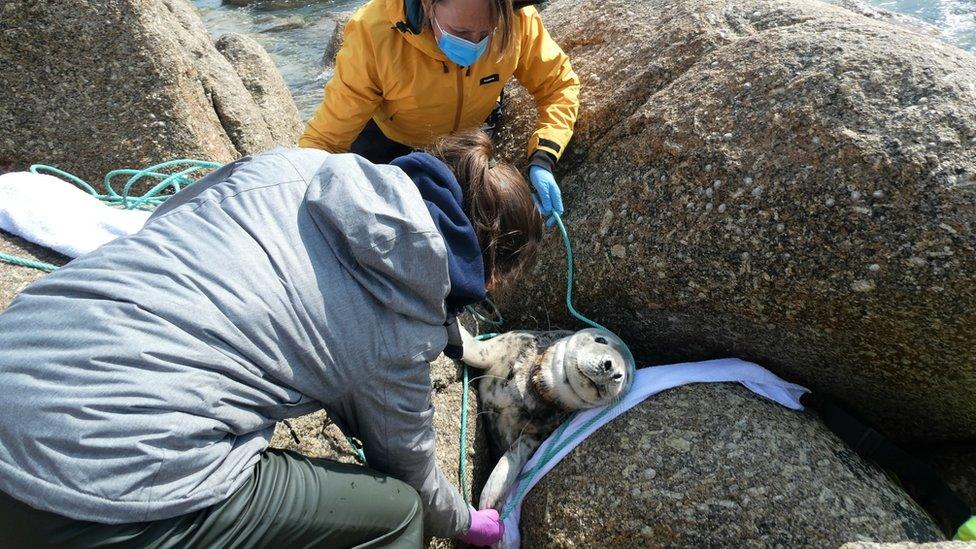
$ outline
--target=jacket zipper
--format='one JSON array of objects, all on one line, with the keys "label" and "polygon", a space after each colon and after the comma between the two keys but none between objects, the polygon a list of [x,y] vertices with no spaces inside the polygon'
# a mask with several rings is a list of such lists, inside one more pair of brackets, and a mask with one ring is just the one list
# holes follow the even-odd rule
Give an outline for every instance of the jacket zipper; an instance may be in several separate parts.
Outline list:
[{"label": "jacket zipper", "polygon": [[458,130],[460,121],[463,104],[463,74],[464,68],[459,66],[457,74],[457,94],[458,98],[457,103],[457,108],[454,121],[454,126],[452,132],[456,132]]}]

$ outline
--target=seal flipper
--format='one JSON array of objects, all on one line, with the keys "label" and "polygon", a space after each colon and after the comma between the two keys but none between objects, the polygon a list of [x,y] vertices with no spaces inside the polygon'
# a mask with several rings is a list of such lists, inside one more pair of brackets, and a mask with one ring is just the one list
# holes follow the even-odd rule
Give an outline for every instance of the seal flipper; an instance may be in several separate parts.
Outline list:
[{"label": "seal flipper", "polygon": [[509,368],[513,367],[522,349],[526,347],[525,340],[535,341],[535,335],[530,332],[508,332],[486,340],[478,340],[462,329],[461,333],[464,343],[464,349],[462,361],[466,364],[475,368],[487,370],[501,364]]},{"label": "seal flipper", "polygon": [[525,434],[519,437],[516,441],[502,457],[492,471],[482,491],[479,505],[480,509],[494,508],[501,514],[508,493],[514,484],[522,468],[534,452],[541,445],[541,440],[534,434]]}]

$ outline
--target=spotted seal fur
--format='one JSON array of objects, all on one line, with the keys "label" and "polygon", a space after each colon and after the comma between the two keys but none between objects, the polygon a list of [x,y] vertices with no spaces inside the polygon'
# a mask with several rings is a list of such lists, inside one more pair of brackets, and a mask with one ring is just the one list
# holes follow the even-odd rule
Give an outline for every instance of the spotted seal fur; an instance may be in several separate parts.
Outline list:
[{"label": "spotted seal fur", "polygon": [[633,382],[634,365],[622,342],[610,332],[596,329],[585,329],[577,332],[563,331],[512,331],[485,341],[477,341],[463,332],[464,344],[463,361],[470,366],[484,370],[478,385],[478,393],[482,408],[488,417],[488,429],[493,447],[504,453],[493,470],[482,492],[480,508],[494,507],[500,511],[506,495],[522,467],[543,440],[557,428],[571,412],[609,404],[623,396]]}]

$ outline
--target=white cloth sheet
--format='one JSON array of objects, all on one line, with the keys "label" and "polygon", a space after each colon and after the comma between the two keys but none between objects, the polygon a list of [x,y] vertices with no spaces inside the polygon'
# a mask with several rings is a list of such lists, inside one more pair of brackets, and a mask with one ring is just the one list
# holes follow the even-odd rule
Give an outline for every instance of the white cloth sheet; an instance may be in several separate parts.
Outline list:
[{"label": "white cloth sheet", "polygon": [[72,184],[51,175],[21,172],[0,175],[0,229],[73,258],[83,255],[116,238],[137,232],[145,223],[151,212],[140,210],[124,210],[109,206]]}]

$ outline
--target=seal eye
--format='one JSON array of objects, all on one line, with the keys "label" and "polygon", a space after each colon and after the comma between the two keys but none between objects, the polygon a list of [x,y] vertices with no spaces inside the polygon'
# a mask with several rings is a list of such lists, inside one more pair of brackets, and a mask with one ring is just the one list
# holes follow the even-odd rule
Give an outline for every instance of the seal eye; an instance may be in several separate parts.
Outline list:
[{"label": "seal eye", "polygon": [[603,337],[597,337],[594,339],[595,343],[602,344],[607,344],[607,340]]}]

